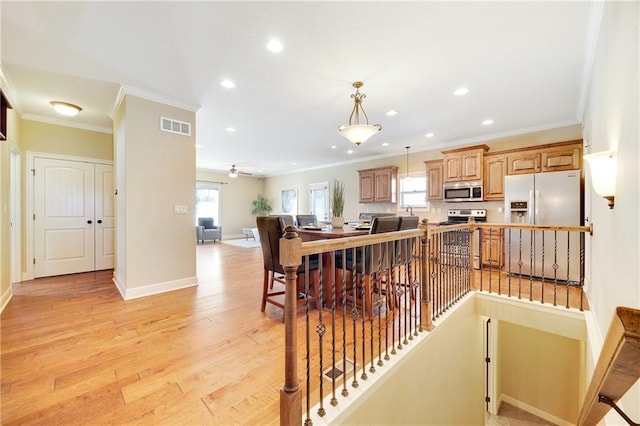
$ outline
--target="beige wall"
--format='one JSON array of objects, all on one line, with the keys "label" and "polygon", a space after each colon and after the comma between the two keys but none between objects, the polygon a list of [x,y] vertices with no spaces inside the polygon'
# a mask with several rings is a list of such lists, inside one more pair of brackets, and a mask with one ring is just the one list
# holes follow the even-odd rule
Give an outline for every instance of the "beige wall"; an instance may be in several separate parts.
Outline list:
[{"label": "beige wall", "polygon": [[113,160],[113,136],[109,134],[76,128],[63,126],[28,120],[22,120],[22,147],[24,151],[40,152],[109,160]]},{"label": "beige wall", "polygon": [[[593,221],[594,235],[587,241],[586,276],[591,308],[595,314],[602,337],[606,334],[616,306],[640,307],[640,223],[638,219],[640,203],[640,176],[638,164],[640,164],[639,95],[639,41],[640,7],[638,2],[604,2],[602,20],[584,117],[585,144],[590,144],[591,152],[610,150],[617,151],[618,174],[614,210],[608,209],[606,201],[592,191],[590,182],[591,174],[587,171],[585,215]],[[631,419],[640,419],[640,383],[636,385],[621,401]]]},{"label": "beige wall", "polygon": [[[127,95],[120,106],[114,121],[116,144],[116,180],[118,193],[116,197],[116,257],[126,257],[118,261],[114,273],[118,287],[127,299],[196,284],[195,231],[193,216],[195,201],[195,113],[188,111]],[[187,136],[159,131],[160,116],[192,123],[192,134]],[[175,206],[186,206],[187,212],[183,214],[175,214]]]},{"label": "beige wall", "polygon": [[376,386],[377,390],[372,396],[358,401],[359,405],[345,410],[344,414],[328,424],[368,425],[482,425],[484,421],[484,367],[482,319],[474,313],[474,301],[469,299],[462,306],[455,307],[455,313],[442,322],[412,349]]},{"label": "beige wall", "polygon": [[[203,170],[196,171],[196,185],[200,186],[220,188],[220,222],[224,239],[243,237],[242,228],[256,226],[256,221],[255,216],[251,215],[252,205],[252,201],[256,198],[258,193],[264,194],[265,188],[265,179],[241,175],[235,178],[231,178],[225,173],[212,172]],[[276,207],[272,201],[272,206],[275,210]]]},{"label": "beige wall", "polygon": [[497,365],[499,381],[496,385],[500,391],[500,396],[504,395],[571,423],[576,424],[578,415],[579,391],[580,363],[582,346],[578,340],[572,339],[503,321],[498,321],[498,361]]}]

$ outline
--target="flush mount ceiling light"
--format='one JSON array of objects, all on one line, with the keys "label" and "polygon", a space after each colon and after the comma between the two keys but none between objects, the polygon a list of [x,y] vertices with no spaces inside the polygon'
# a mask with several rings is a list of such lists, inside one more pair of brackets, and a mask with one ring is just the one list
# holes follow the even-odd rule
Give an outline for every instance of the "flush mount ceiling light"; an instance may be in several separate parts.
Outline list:
[{"label": "flush mount ceiling light", "polygon": [[[357,81],[352,84],[356,88],[356,92],[350,96],[354,99],[354,107],[351,113],[348,126],[340,126],[338,130],[340,134],[356,145],[360,145],[382,129],[382,126],[378,124],[372,125],[369,124],[368,117],[363,109],[362,102],[366,95],[359,92],[359,88],[363,86],[362,82]],[[365,124],[360,124],[360,115],[361,111],[365,120]]]},{"label": "flush mount ceiling light", "polygon": [[50,103],[56,112],[62,115],[70,117],[76,116],[83,109],[76,105],[70,103],[59,101],[51,101]]}]

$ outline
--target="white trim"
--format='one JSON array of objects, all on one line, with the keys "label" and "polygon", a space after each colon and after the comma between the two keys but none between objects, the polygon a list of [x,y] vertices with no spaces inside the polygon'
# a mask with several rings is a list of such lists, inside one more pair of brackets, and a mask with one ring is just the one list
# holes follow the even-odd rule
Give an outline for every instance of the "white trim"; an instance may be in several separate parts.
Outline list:
[{"label": "white trim", "polygon": [[25,261],[26,269],[23,274],[22,281],[34,279],[35,273],[33,262],[35,254],[35,240],[34,221],[31,219],[35,213],[35,202],[34,198],[35,190],[34,185],[35,179],[31,171],[35,166],[35,159],[39,158],[56,159],[72,161],[85,162],[96,164],[106,164],[113,165],[113,161],[102,159],[41,152],[27,151],[24,171],[25,181],[24,180],[25,188],[25,228],[26,234]]},{"label": "white trim", "polygon": [[112,107],[108,115],[113,119],[118,108],[126,95],[129,95],[137,97],[177,108],[191,112],[197,112],[202,106],[189,104],[171,97],[164,96],[133,87],[134,86],[121,85]]},{"label": "white trim", "polygon": [[163,293],[190,287],[194,287],[198,286],[198,281],[196,276],[175,280],[157,283],[128,289],[124,286],[126,285],[121,279],[117,278],[114,272],[114,280],[118,289],[125,300],[129,300]]},{"label": "white trim", "polygon": [[11,254],[10,259],[11,277],[10,281],[13,283],[22,281],[21,277],[22,273],[22,192],[22,154],[15,148],[11,145],[10,150],[10,219],[11,223],[10,234],[10,250]]},{"label": "white trim", "polygon": [[12,285],[10,285],[5,292],[0,295],[0,313],[2,313],[9,302],[12,298],[13,296],[12,289],[13,289]]},{"label": "white trim", "polygon": [[34,114],[28,113],[20,117],[24,120],[27,120],[47,123],[60,126],[69,127],[92,131],[108,134],[113,134],[113,129],[110,127],[100,126],[81,122],[68,120],[61,118],[45,116]]},{"label": "white trim", "polygon": [[500,399],[500,403],[505,402],[509,404],[536,416],[560,426],[573,426],[573,423],[567,421],[523,402],[504,394],[501,394]]}]

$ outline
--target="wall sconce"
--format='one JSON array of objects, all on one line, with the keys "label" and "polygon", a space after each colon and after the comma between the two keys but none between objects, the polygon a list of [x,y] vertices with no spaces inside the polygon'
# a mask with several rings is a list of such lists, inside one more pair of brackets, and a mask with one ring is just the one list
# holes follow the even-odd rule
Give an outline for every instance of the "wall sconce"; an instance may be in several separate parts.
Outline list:
[{"label": "wall sconce", "polygon": [[589,165],[591,173],[591,180],[594,192],[608,200],[609,209],[613,209],[616,183],[616,176],[617,160],[615,152],[611,151],[605,151],[586,155],[584,158]]}]

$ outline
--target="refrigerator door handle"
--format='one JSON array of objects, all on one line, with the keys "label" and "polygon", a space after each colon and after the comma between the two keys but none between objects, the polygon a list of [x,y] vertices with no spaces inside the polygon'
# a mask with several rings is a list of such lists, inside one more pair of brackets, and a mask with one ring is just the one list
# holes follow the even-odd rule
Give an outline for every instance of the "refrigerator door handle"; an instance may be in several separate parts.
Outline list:
[{"label": "refrigerator door handle", "polygon": [[536,189],[535,191],[534,208],[534,224],[540,224],[540,191]]},{"label": "refrigerator door handle", "polygon": [[529,202],[527,211],[528,217],[528,223],[530,224],[534,224],[534,199],[533,190],[529,190]]}]

